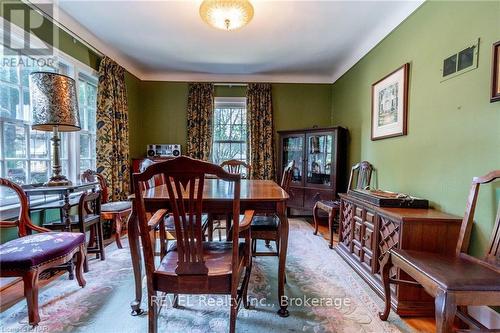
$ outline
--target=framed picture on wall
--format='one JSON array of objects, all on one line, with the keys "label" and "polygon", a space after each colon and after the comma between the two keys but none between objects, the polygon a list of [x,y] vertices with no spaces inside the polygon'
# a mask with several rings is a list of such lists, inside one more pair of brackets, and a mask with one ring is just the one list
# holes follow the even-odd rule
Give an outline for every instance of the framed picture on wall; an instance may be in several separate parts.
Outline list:
[{"label": "framed picture on wall", "polygon": [[372,85],[372,108],[371,131],[371,140],[377,140],[391,137],[407,135],[408,92],[408,84],[409,68],[410,64],[408,62]]},{"label": "framed picture on wall", "polygon": [[491,97],[490,102],[495,102],[500,101],[500,41],[493,44],[492,67],[492,78],[491,93]]}]

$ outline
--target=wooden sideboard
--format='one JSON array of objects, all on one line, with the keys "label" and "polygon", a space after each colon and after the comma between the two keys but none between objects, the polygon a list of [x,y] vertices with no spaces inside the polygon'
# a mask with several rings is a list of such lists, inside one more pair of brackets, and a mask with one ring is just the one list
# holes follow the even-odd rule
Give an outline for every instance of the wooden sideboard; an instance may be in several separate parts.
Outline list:
[{"label": "wooden sideboard", "polygon": [[[335,248],[338,253],[370,286],[379,296],[383,297],[383,290],[380,273],[380,263],[390,249],[395,248],[453,255],[457,242],[462,218],[431,209],[401,208],[383,208],[375,206],[345,194],[340,194],[341,200],[339,236],[339,244]],[[392,309],[401,316],[434,316],[434,299],[427,294],[422,287],[409,285],[392,285]],[[395,278],[399,279],[412,280],[404,272],[394,271],[390,274]]]}]

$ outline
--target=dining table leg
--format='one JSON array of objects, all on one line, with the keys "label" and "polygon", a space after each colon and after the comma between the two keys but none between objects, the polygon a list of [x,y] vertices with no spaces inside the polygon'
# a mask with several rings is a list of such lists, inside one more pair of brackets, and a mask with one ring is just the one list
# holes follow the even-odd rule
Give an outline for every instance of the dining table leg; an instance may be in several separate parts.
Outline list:
[{"label": "dining table leg", "polygon": [[278,311],[279,316],[284,317],[289,317],[289,311],[287,310],[288,304],[288,299],[284,292],[286,273],[286,259],[288,242],[289,226],[286,211],[286,202],[277,202],[277,212],[280,222],[280,227],[279,234],[280,232],[279,256],[278,279],[278,300],[280,307]]},{"label": "dining table leg", "polygon": [[128,232],[128,237],[131,256],[133,271],[134,275],[135,289],[135,298],[130,304],[132,311],[131,313],[134,317],[143,313],[143,311],[140,307],[142,298],[142,282],[141,261],[141,257],[139,241],[139,233],[136,209],[135,208],[135,204],[133,204],[131,213],[129,216],[127,224]]}]

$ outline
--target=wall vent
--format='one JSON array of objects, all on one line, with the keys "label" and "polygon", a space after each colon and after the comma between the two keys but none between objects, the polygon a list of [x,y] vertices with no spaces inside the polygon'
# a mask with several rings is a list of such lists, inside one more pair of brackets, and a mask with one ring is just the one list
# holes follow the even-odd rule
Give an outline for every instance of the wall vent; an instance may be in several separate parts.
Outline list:
[{"label": "wall vent", "polygon": [[442,72],[442,81],[446,80],[464,73],[477,68],[478,64],[479,38],[478,40],[468,46],[460,51],[444,59],[443,63]]}]

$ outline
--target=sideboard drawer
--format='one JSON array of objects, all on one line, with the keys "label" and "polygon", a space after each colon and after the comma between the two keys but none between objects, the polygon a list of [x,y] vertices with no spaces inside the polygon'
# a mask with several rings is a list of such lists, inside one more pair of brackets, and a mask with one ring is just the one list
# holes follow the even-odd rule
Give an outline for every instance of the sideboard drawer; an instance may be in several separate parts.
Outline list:
[{"label": "sideboard drawer", "polygon": [[354,217],[354,228],[353,239],[357,241],[361,244],[362,240],[362,232],[363,224],[361,220],[356,217]]},{"label": "sideboard drawer", "polygon": [[363,264],[366,268],[367,269],[371,272],[373,271],[372,266],[373,268],[373,262],[371,253],[370,253],[363,251]]},{"label": "sideboard drawer", "polygon": [[362,208],[358,207],[356,207],[355,210],[355,216],[361,218],[362,218],[363,214],[363,210],[364,211]]},{"label": "sideboard drawer", "polygon": [[366,251],[372,252],[374,248],[374,229],[373,225],[365,222],[364,224],[363,231],[363,236],[362,240],[363,249]]},{"label": "sideboard drawer", "polygon": [[360,244],[354,241],[353,242],[353,251],[354,257],[360,261],[361,261],[362,252]]},{"label": "sideboard drawer", "polygon": [[375,215],[374,213],[367,210],[366,209],[365,219],[366,221],[371,223],[372,224],[374,223],[374,219]]}]

